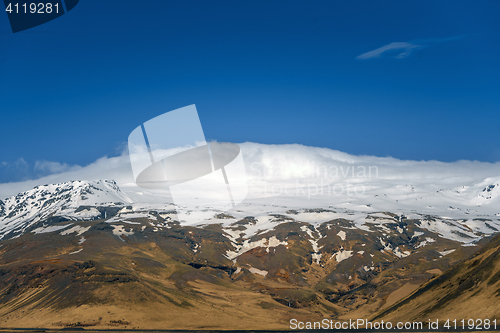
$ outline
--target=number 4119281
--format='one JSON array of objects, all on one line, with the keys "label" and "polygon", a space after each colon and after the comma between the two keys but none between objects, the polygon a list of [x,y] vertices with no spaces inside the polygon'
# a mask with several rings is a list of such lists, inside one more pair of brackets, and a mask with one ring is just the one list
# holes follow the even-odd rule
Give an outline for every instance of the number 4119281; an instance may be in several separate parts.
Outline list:
[{"label": "number 4119281", "polygon": [[45,14],[50,14],[53,12],[58,13],[59,9],[58,3],[54,4],[50,3],[28,3],[30,4],[25,3],[21,4],[15,3],[16,4],[9,3],[5,10],[10,13],[9,14],[13,12],[17,14],[18,13],[30,13]]}]

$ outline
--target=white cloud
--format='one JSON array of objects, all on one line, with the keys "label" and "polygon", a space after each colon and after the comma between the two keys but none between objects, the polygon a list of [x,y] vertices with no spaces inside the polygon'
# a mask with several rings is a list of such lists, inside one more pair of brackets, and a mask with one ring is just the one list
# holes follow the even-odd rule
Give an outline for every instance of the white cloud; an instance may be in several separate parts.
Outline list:
[{"label": "white cloud", "polygon": [[23,158],[19,158],[14,164],[15,166],[22,167],[28,166],[28,164]]},{"label": "white cloud", "polygon": [[29,163],[23,158],[20,158],[13,162],[0,162],[0,182],[13,182],[26,181],[32,179],[38,179],[53,174],[58,174],[70,171],[75,171],[81,169],[81,167],[76,165],[72,166],[65,163],[54,162],[45,160],[37,161],[33,164]]},{"label": "white cloud", "polygon": [[72,171],[80,170],[81,168],[80,166],[74,165],[72,166],[65,163],[54,162],[50,161],[43,160],[41,161],[36,161],[34,168],[35,172],[41,173],[46,175],[51,174],[57,174],[65,172]]},{"label": "white cloud", "polygon": [[[391,157],[357,156],[326,148],[310,147],[296,144],[288,145],[267,145],[247,142],[240,145],[244,157],[249,189],[249,200],[260,200],[267,205],[276,205],[299,204],[303,207],[326,207],[330,205],[355,209],[369,204],[372,209],[391,211],[419,209],[431,214],[436,208],[443,212],[450,206],[462,208],[455,213],[462,214],[468,209],[476,210],[480,213],[496,214],[500,212],[496,203],[478,208],[478,193],[489,184],[500,183],[500,163],[489,163],[473,161],[460,161],[449,163],[434,161],[421,161],[401,160]],[[132,198],[148,197],[152,192],[137,187],[134,182],[128,154],[116,157],[104,157],[85,167],[67,166],[48,163],[43,166],[52,171],[62,170],[62,173],[48,175],[39,179],[21,182],[0,184],[0,198],[4,198],[32,188],[38,185],[76,180],[113,179]]]},{"label": "white cloud", "polygon": [[12,179],[19,180],[24,180],[29,179],[30,168],[27,162],[23,158],[19,158],[19,159],[13,162],[5,162],[0,163],[0,182],[5,181],[14,180]]},{"label": "white cloud", "polygon": [[371,51],[364,53],[356,57],[356,59],[364,60],[369,59],[384,57],[390,57],[394,58],[399,59],[405,58],[411,55],[414,51],[428,47],[432,45],[448,41],[457,40],[461,39],[465,36],[453,36],[455,37],[441,38],[434,38],[418,39],[405,42],[393,42],[383,46]]},{"label": "white cloud", "polygon": [[417,45],[407,42],[393,42],[376,49],[362,54],[356,57],[359,59],[365,60],[363,59],[377,58],[392,51],[396,51],[397,54],[392,57],[397,58],[404,58],[410,55],[414,50],[419,49],[425,47],[424,45]]},{"label": "white cloud", "polygon": [[127,155],[123,155],[118,157],[103,157],[86,166],[68,166],[54,162],[48,162],[46,161],[38,163],[38,168],[46,170],[55,171],[59,170],[62,172],[47,175],[33,180],[0,184],[0,197],[2,198],[16,194],[20,192],[25,191],[39,185],[64,182],[72,180],[86,180],[113,179],[122,184],[130,183],[134,181],[131,172],[129,159]]}]

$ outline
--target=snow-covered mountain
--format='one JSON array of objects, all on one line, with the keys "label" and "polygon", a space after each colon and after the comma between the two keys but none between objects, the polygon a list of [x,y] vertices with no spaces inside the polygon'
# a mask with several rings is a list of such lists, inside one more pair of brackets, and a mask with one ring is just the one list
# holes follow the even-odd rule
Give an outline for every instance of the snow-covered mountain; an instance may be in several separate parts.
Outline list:
[{"label": "snow-covered mountain", "polygon": [[[109,296],[129,292],[143,304],[158,302],[157,296],[166,290],[182,300],[173,304],[201,304],[186,288],[193,288],[200,282],[218,285],[218,281],[225,281],[223,292],[240,298],[242,285],[253,297],[268,296],[265,306],[284,306],[283,310],[300,309],[307,311],[350,316],[361,310],[370,313],[383,309],[389,299],[399,299],[430,279],[480,249],[492,235],[500,231],[500,218],[491,212],[498,212],[499,182],[495,177],[465,185],[426,191],[423,185],[394,185],[390,181],[382,180],[359,195],[321,196],[271,196],[251,197],[232,211],[223,212],[204,205],[187,212],[194,218],[189,223],[178,219],[176,210],[185,208],[175,206],[160,193],[151,192],[129,185],[122,189],[112,180],[90,181],[74,181],[41,186],[0,201],[0,267],[5,273],[0,280],[0,290],[14,290],[0,294],[0,301],[17,310],[16,299],[44,287],[43,292],[36,292],[39,299],[58,303],[61,309],[70,309],[95,302],[94,298],[83,299],[79,295],[94,295],[85,288],[110,288]],[[102,296],[102,306],[114,301],[119,308],[130,301],[117,301],[115,297]],[[150,283],[153,275],[169,285],[167,290]],[[71,297],[62,297],[59,290],[62,277]],[[256,305],[244,310],[253,313],[261,307]],[[121,289],[123,283],[133,283],[134,287]],[[205,301],[211,306],[216,304],[208,295]],[[112,316],[108,320],[111,326],[119,319]],[[168,305],[172,295],[159,302]],[[93,322],[100,322],[97,316]]]},{"label": "snow-covered mountain", "polygon": [[63,219],[84,221],[97,218],[106,213],[101,207],[121,207],[132,202],[130,198],[120,190],[114,181],[108,180],[100,181],[74,181],[63,183],[38,186],[33,189],[8,198],[4,202],[0,201],[0,239],[7,237],[18,237],[28,228],[36,222],[53,218],[59,221]]},{"label": "snow-covered mountain", "polygon": [[[414,186],[398,186],[384,189],[378,194],[364,193],[360,196],[353,195],[345,200],[320,196],[307,200],[303,197],[251,198],[232,211],[226,213],[203,206],[188,212],[193,218],[188,225],[195,226],[202,226],[212,224],[222,225],[224,232],[235,245],[235,253],[240,252],[242,248],[250,249],[254,247],[249,240],[257,234],[273,230],[278,225],[291,222],[309,223],[314,229],[326,222],[339,219],[350,221],[351,228],[370,231],[387,229],[387,224],[400,223],[404,221],[417,221],[418,227],[437,234],[441,237],[466,244],[472,244],[485,236],[500,231],[500,218],[491,211],[499,211],[500,190],[499,181],[495,179],[486,179],[471,186],[456,187],[423,194],[415,194],[416,190]],[[8,198],[0,202],[0,239],[18,237],[25,232],[41,225],[46,226],[63,221],[77,221],[102,220],[113,223],[141,218],[151,219],[150,224],[159,230],[168,226],[149,213],[153,211],[160,215],[163,220],[187,225],[183,220],[177,221],[175,210],[184,207],[176,207],[166,199],[149,192],[135,190],[124,193],[112,179],[98,181],[72,181],[59,184],[44,185]],[[239,239],[247,244],[236,245],[235,240]],[[247,217],[252,217],[249,223]],[[438,205],[440,210],[436,212]]]}]

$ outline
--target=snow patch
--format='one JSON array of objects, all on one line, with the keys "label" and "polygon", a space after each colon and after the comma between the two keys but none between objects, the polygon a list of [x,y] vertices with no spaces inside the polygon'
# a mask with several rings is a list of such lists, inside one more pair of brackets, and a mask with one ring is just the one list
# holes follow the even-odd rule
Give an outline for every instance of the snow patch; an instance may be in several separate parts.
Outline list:
[{"label": "snow patch", "polygon": [[264,238],[254,242],[250,242],[249,240],[245,240],[242,245],[232,242],[233,247],[235,247],[235,251],[227,250],[225,257],[231,260],[235,259],[242,254],[251,250],[255,248],[260,247],[266,248],[266,251],[269,252],[269,248],[276,247],[280,245],[288,245],[288,241],[281,241],[276,238],[276,236],[273,236],[268,239]]},{"label": "snow patch", "polygon": [[71,223],[69,224],[60,226],[56,226],[40,227],[33,230],[32,233],[39,234],[48,233],[64,229],[73,224]]},{"label": "snow patch", "polygon": [[268,273],[268,271],[258,269],[253,267],[249,268],[250,269],[248,270],[252,273],[261,275],[265,277]]},{"label": "snow patch", "polygon": [[436,242],[433,238],[427,237],[426,238],[426,239],[419,244],[416,248],[418,248],[426,246],[428,244]]},{"label": "snow patch", "polygon": [[135,233],[131,230],[132,231],[126,231],[124,226],[122,225],[113,225],[113,234],[117,236],[123,241],[125,241],[120,237],[123,236],[130,236],[134,234]]},{"label": "snow patch", "polygon": [[65,230],[60,233],[60,235],[66,235],[74,233],[77,233],[77,236],[80,236],[91,228],[90,226],[86,227],[75,225],[75,226],[69,229]]},{"label": "snow patch", "polygon": [[353,256],[352,255],[353,251],[346,251],[342,249],[342,250],[333,254],[330,258],[331,260],[334,256],[339,264],[340,262],[349,258]]},{"label": "snow patch", "polygon": [[450,249],[452,250],[439,251],[439,253],[441,256],[445,256],[454,252],[456,250],[454,249]]},{"label": "snow patch", "polygon": [[309,239],[309,243],[310,242],[314,252],[312,255],[313,262],[314,262],[319,265],[322,255],[319,251],[323,246],[319,247],[318,242],[324,236],[314,227],[315,230],[318,235],[318,237],[314,237],[314,236],[311,230],[308,226],[302,226],[300,229],[308,234],[311,239]]}]

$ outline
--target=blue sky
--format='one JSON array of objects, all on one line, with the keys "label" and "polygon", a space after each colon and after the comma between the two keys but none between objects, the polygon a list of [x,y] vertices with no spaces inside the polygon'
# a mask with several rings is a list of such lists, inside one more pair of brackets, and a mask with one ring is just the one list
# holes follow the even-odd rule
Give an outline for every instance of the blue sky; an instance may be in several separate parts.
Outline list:
[{"label": "blue sky", "polygon": [[277,1],[170,1],[84,0],[66,15],[38,27],[14,34],[10,30],[6,13],[0,15],[0,182],[16,181],[56,172],[59,164],[52,168],[44,160],[70,165],[86,165],[101,157],[119,155],[131,131],[140,124],[162,113],[196,103],[207,140],[277,144],[292,143],[331,148],[349,153],[393,157],[401,159],[453,161],[464,159],[491,162],[500,161],[500,19],[500,1],[438,1]]}]

